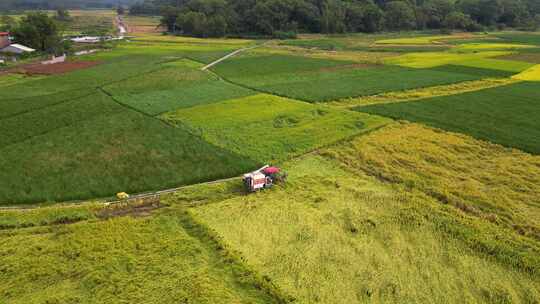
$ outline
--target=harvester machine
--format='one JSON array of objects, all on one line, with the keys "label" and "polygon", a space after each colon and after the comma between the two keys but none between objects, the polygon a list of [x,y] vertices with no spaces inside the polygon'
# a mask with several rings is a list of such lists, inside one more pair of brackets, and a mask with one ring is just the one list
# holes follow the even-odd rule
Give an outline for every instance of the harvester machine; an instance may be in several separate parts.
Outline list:
[{"label": "harvester machine", "polygon": [[287,174],[280,169],[281,168],[266,165],[258,170],[254,171],[250,173],[244,174],[243,178],[243,182],[245,187],[248,192],[255,192],[259,190],[271,188],[274,184],[283,182],[287,179]]}]

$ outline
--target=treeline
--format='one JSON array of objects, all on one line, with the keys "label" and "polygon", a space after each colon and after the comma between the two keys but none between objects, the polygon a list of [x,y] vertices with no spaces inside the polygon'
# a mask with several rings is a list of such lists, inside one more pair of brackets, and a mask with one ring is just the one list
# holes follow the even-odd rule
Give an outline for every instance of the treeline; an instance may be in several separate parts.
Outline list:
[{"label": "treeline", "polygon": [[227,35],[265,35],[283,37],[293,36],[298,32],[321,33],[370,32],[384,31],[438,29],[477,31],[509,27],[534,31],[540,25],[540,0],[397,0],[392,1],[382,0],[145,0],[130,7],[130,14],[139,15],[162,15],[162,24],[169,32],[204,37],[217,37]]},{"label": "treeline", "polygon": [[54,10],[59,8],[72,9],[102,8],[113,8],[122,5],[133,5],[138,0],[0,0],[0,12],[28,10]]}]

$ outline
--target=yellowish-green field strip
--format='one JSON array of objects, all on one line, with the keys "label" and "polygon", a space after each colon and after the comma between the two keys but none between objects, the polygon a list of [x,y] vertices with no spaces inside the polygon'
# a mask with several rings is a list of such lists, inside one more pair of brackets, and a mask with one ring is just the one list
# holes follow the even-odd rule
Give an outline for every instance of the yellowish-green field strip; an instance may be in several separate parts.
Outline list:
[{"label": "yellowish-green field strip", "polygon": [[[238,252],[246,263],[271,280],[281,289],[295,299],[295,303],[446,303],[527,302],[540,297],[540,285],[536,277],[503,262],[505,258],[493,259],[508,238],[489,223],[479,223],[469,216],[414,191],[407,191],[382,184],[353,168],[355,174],[343,171],[335,161],[310,156],[290,163],[285,167],[290,173],[287,185],[271,191],[248,196],[236,197],[190,209],[190,213],[199,221],[218,234],[227,248]],[[488,241],[492,247],[483,252],[482,241]],[[461,233],[476,239],[463,241]]]},{"label": "yellowish-green field strip", "polygon": [[386,64],[400,65],[400,66],[416,68],[429,68],[441,66],[458,62],[488,58],[490,58],[512,54],[512,51],[487,51],[483,52],[460,53],[444,52],[434,52],[412,53],[405,54],[397,57],[392,57],[382,61]]},{"label": "yellowish-green field strip", "polygon": [[315,50],[296,47],[284,46],[270,46],[268,47],[263,47],[252,50],[250,52],[264,54],[293,55],[313,58],[322,59],[340,60],[349,62],[368,63],[372,63],[377,64],[382,63],[385,58],[395,57],[399,55],[391,52],[353,51],[342,51],[336,52],[320,50]]},{"label": "yellowish-green field strip", "polygon": [[366,105],[390,103],[400,102],[423,99],[428,99],[432,97],[453,95],[506,85],[519,82],[520,80],[508,78],[487,78],[487,79],[468,81],[454,84],[437,86],[403,91],[391,92],[356,98],[352,98],[335,101],[327,103],[328,105],[337,107],[350,108]]},{"label": "yellowish-green field strip", "polygon": [[267,162],[286,159],[356,134],[369,131],[388,123],[388,119],[367,115],[357,115],[357,113],[314,105],[290,99],[264,94],[260,94],[252,96],[207,105],[203,105],[166,113],[161,116],[164,120],[182,127],[186,127],[193,133],[199,134],[209,142],[239,154],[261,162]]},{"label": "yellowish-green field strip", "polygon": [[395,124],[363,137],[357,138],[348,145],[340,146],[329,150],[328,154],[339,159],[352,169],[362,170],[387,181],[403,185],[411,189],[418,189],[444,203],[455,207],[491,223],[514,229],[517,233],[540,241],[540,161],[540,157],[473,139],[467,136],[443,132],[416,124]]},{"label": "yellowish-green field strip", "polygon": [[468,43],[457,46],[453,51],[483,51],[492,50],[490,51],[499,50],[521,50],[531,48],[535,48],[535,46],[525,44],[505,43]]},{"label": "yellowish-green field strip", "polygon": [[379,40],[375,41],[375,44],[405,45],[421,45],[440,44],[445,42],[443,41],[451,40],[474,39],[481,39],[487,37],[486,35],[482,35],[466,33],[459,33],[457,34],[449,35],[427,36],[413,37],[401,38],[387,39]]},{"label": "yellowish-green field strip", "polygon": [[256,41],[245,39],[229,39],[207,38],[200,38],[179,36],[165,35],[153,35],[150,37],[143,37],[134,39],[137,41],[142,41],[160,43],[176,43],[199,44],[212,44],[241,45],[245,45],[252,44]]},{"label": "yellowish-green field strip", "polygon": [[121,217],[104,220],[91,220],[69,225],[53,225],[41,227],[0,231],[1,244],[0,251],[0,302],[18,304],[61,303],[277,303],[276,299],[261,289],[262,284],[254,279],[253,275],[241,265],[225,257],[213,243],[205,240],[197,230],[184,221],[184,217],[178,212],[169,212],[151,217]]},{"label": "yellowish-green field strip", "polygon": [[521,73],[514,76],[512,77],[515,79],[523,80],[528,81],[540,81],[540,65],[536,65],[526,70]]}]

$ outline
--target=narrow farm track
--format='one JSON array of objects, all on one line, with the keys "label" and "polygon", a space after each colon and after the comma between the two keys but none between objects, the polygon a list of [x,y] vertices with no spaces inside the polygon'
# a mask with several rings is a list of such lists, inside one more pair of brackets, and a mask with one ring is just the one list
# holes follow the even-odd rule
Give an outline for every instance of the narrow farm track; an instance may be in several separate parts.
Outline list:
[{"label": "narrow farm track", "polygon": [[248,47],[239,49],[223,57],[216,60],[201,68],[202,71],[206,71],[207,70],[213,66],[219,64],[219,63],[228,59],[235,56],[240,53],[246,51],[256,48],[260,47],[262,45],[256,45],[254,46]]}]

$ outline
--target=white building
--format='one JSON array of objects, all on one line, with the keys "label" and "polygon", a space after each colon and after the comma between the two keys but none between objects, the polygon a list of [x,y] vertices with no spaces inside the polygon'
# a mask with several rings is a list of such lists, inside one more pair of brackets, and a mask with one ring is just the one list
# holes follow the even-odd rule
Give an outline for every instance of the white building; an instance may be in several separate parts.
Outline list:
[{"label": "white building", "polygon": [[7,46],[1,49],[0,48],[0,52],[5,53],[9,53],[18,55],[21,54],[26,53],[30,53],[35,51],[36,50],[19,44],[11,44]]}]

